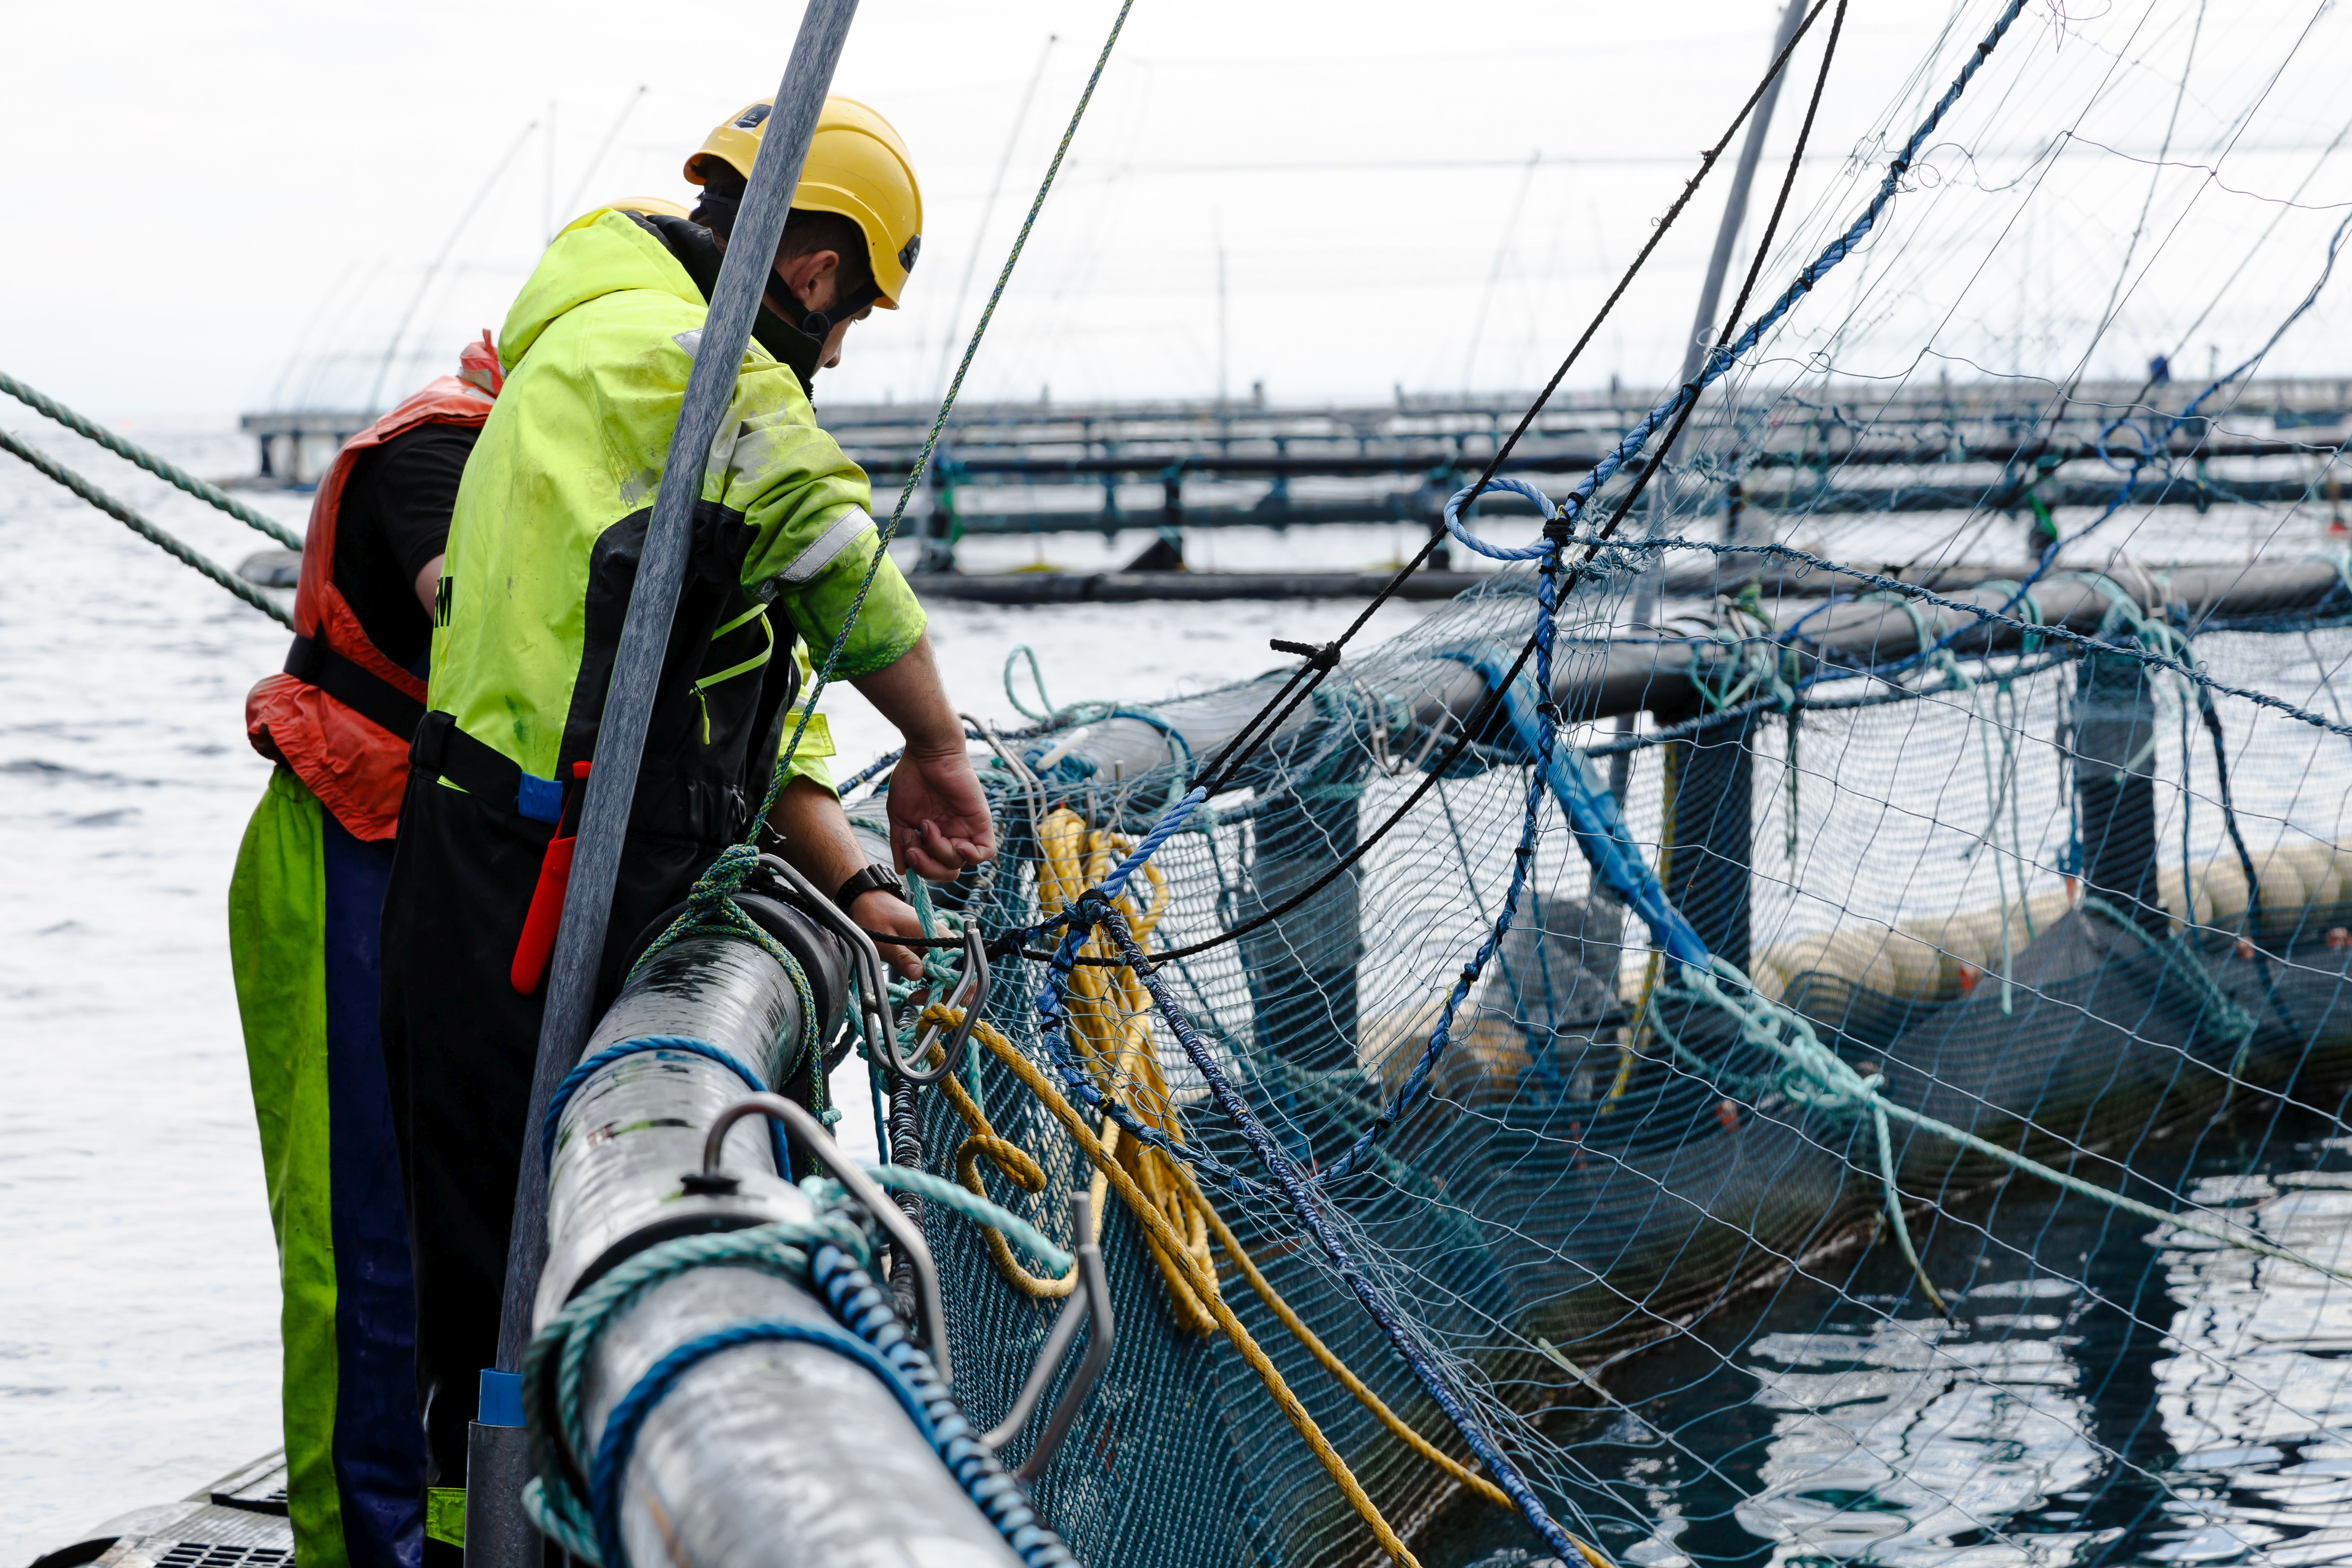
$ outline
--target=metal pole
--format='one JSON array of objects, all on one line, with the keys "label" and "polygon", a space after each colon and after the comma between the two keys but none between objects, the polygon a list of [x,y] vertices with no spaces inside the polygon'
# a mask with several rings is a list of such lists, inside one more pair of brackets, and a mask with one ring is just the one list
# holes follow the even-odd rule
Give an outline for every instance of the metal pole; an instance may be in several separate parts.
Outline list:
[{"label": "metal pole", "polygon": [[[1758,101],[1738,158],[1675,384],[1687,384],[1698,373],[1715,331],[1721,293],[1740,228],[1744,223],[1750,190],[1786,68],[1768,80]],[[1679,435],[1674,445],[1660,450],[1654,460],[1662,469],[1652,481],[1644,520],[1645,531],[1654,538],[1669,525],[1674,504],[1672,478],[1663,468],[1679,444]],[[1630,622],[1637,628],[1647,625],[1656,610],[1657,593],[1654,568],[1636,581]],[[1789,0],[1773,38],[1768,60],[1778,59],[1802,20],[1808,0]],[[1620,753],[1610,761],[1611,791],[1622,802],[1627,789],[1630,753]],[[1619,723],[1620,733],[1631,732],[1635,719],[1628,714]]]},{"label": "metal pole", "polygon": [[[856,0],[810,0],[782,78],[706,318],[657,494],[602,716],[562,921],[552,958],[526,1122],[526,1147],[587,1037],[614,886],[646,737],[691,542],[690,512],[701,489],[705,461],[734,392],[739,369],[810,142],[856,7]],[[530,1329],[531,1306],[547,1247],[545,1173],[537,1160],[520,1161],[503,1296],[496,1373],[515,1374]],[[479,1564],[524,1568],[539,1547],[516,1497],[503,1488],[468,1495],[468,1557]],[[522,1427],[476,1424],[469,1457],[521,1440]]]}]

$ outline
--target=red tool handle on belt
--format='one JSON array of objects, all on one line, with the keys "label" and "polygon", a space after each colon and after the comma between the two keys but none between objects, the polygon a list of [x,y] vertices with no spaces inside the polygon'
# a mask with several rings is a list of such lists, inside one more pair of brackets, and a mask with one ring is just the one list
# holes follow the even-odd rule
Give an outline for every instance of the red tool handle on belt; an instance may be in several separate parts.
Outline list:
[{"label": "red tool handle on belt", "polygon": [[[577,836],[563,829],[576,825],[573,804],[583,791],[568,787],[555,836],[548,843],[510,967],[510,983],[518,994],[533,994],[542,984],[560,927]],[[572,784],[579,784],[589,776],[592,763],[583,760],[572,764]]]}]

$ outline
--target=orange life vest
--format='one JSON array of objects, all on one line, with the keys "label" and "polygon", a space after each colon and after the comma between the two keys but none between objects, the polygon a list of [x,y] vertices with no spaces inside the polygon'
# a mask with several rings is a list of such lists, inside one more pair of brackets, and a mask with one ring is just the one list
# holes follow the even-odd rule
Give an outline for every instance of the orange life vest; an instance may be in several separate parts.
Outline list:
[{"label": "orange life vest", "polygon": [[409,767],[409,742],[424,714],[425,683],[399,667],[371,642],[333,578],[337,518],[345,486],[361,455],[425,423],[480,427],[504,379],[488,332],[461,353],[459,375],[439,377],[345,443],[316,491],[293,608],[296,638],[284,672],[264,678],[248,694],[246,713],[248,740],[258,753],[287,764],[355,838],[379,842],[394,837]]}]

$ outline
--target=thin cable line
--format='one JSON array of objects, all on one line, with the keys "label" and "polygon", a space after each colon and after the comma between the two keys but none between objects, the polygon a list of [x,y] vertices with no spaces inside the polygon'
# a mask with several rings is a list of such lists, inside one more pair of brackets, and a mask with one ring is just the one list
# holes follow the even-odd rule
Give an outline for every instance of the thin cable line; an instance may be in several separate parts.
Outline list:
[{"label": "thin cable line", "polygon": [[746,831],[752,837],[773,808],[809,721],[837,663],[900,526],[910,499],[925,472],[982,340],[1073,142],[1135,0],[1123,1],[1046,172],[978,321],[926,440],[909,471],[887,524],[880,531],[865,576],[820,668],[788,742],[777,762],[766,799]]}]

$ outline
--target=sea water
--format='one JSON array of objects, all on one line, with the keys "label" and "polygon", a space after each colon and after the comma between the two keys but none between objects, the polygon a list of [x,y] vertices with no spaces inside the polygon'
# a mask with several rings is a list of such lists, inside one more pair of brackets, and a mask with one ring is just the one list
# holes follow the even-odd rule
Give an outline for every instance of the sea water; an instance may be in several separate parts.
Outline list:
[{"label": "sea water", "polygon": [[[2077,1563],[2305,1565],[2352,1560],[2352,1290],[2308,1270],[2158,1226],[2021,1177],[1993,1196],[1963,1201],[1924,1233],[1923,1261],[1954,1308],[1947,1320],[1922,1300],[1896,1248],[1884,1237],[1809,1263],[1763,1299],[1737,1304],[1633,1358],[1605,1380],[1610,1397],[1552,1426],[1597,1484],[1580,1500],[1612,1523],[1595,1531],[1617,1561],[1642,1568],[1855,1563],[1909,1568],[2036,1568]],[[2339,1268],[2352,1264],[2352,1144],[2328,1119],[2305,1110],[2273,1116],[2268,1099],[2141,1143],[2134,1168],[2277,1245]],[[1437,1523],[1423,1559],[1436,1568],[1508,1568],[1535,1560],[1524,1525],[1498,1510],[1467,1501]]]},{"label": "sea water", "polygon": [[[225,892],[239,836],[268,770],[242,737],[243,693],[283,659],[284,631],[14,460],[0,472],[0,1568],[78,1537],[116,1511],[185,1494],[278,1441],[275,1261],[226,947]],[[2352,1557],[2352,1298],[2278,1265],[2147,1235],[2148,1226],[2020,1185],[2000,1199],[2000,1232],[2031,1237],[2043,1273],[1948,1226],[1927,1250],[1930,1269],[1959,1294],[1956,1321],[1929,1315],[1883,1245],[1825,1261],[1760,1304],[1729,1310],[1611,1373],[1611,1404],[1560,1426],[1630,1528],[1602,1539],[1625,1563],[1861,1562],[1932,1568],[2101,1561],[2304,1564]],[[1319,640],[1343,626],[1354,605],[1229,604],[1003,608],[937,604],[932,624],[956,705],[998,722],[1018,722],[1001,684],[1011,647],[1034,646],[1055,701],[1160,699],[1282,664],[1266,638]],[[2352,1160],[2312,1126],[2242,1116],[2155,1151],[2189,1192],[2314,1257],[2352,1260]],[[84,443],[45,427],[27,433],[69,466],[226,563],[268,542]],[[1221,532],[1215,564],[1363,569],[1418,542],[1392,529]],[[1431,1568],[1531,1562],[1524,1529],[1496,1511],[1465,1504],[1421,1542]],[[852,695],[829,703],[846,770],[889,745],[888,728]],[[169,457],[211,475],[249,468],[249,447],[223,435],[150,437]],[[1076,535],[1049,542],[1056,563],[1099,571],[1144,542]],[[1029,541],[973,541],[976,569],[1027,563]],[[247,491],[253,504],[299,526],[305,497]],[[1392,635],[1423,610],[1387,609],[1366,636]],[[853,1144],[872,1135],[855,1113],[843,1125]],[[865,1088],[850,1077],[835,1093],[861,1105]]]}]

